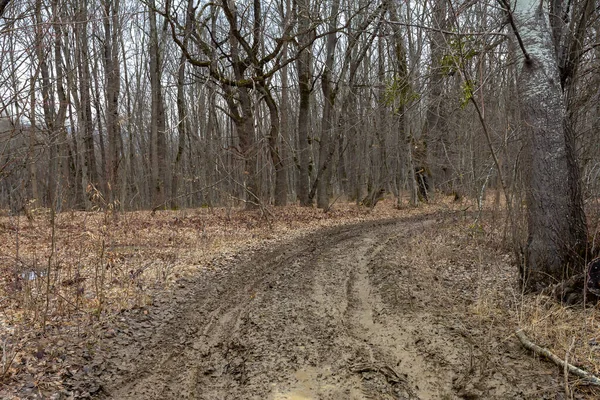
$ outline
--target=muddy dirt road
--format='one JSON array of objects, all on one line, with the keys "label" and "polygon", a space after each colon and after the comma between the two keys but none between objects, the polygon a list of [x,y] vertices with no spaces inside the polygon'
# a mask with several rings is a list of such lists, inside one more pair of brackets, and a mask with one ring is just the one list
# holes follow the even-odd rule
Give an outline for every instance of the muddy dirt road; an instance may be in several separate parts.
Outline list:
[{"label": "muddy dirt road", "polygon": [[238,256],[219,268],[210,269],[194,282],[183,282],[170,298],[143,311],[123,315],[118,326],[101,344],[103,359],[99,362],[90,354],[85,376],[73,376],[73,389],[103,399],[382,399],[555,399],[559,390],[551,372],[521,349],[514,338],[501,331],[487,330],[470,315],[478,287],[486,283],[475,278],[496,274],[461,261],[461,250],[444,247],[445,266],[433,265],[428,254],[439,249],[417,249],[421,242],[427,247],[428,233],[452,228],[453,222],[449,216],[431,215],[392,221],[372,222],[326,229],[272,248]]}]

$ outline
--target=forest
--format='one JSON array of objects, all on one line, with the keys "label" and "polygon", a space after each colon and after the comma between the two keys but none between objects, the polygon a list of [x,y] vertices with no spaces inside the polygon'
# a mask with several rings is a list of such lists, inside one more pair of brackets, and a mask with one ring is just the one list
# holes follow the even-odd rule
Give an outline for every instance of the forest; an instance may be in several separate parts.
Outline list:
[{"label": "forest", "polygon": [[[327,389],[342,369],[369,379],[360,389],[378,398],[533,398],[560,390],[568,398],[596,398],[600,363],[596,349],[600,270],[597,234],[600,220],[600,4],[589,0],[0,0],[0,336],[3,351],[0,378],[13,398],[181,398],[185,386],[188,398],[267,398],[265,383],[255,379],[262,368],[279,369],[281,383],[293,372],[301,388],[282,386],[270,394],[276,398],[363,398],[358,394]],[[416,303],[444,305],[443,291],[457,314],[465,306],[478,333],[463,333],[458,353],[472,352],[468,362],[425,341],[447,361],[461,359],[453,370],[445,370],[446,384],[406,379],[390,363],[392,339],[380,339],[367,356],[354,345],[358,337],[397,336],[383,321],[396,321],[395,310],[415,312]],[[277,354],[263,339],[237,344],[258,306],[246,299],[234,301],[244,291],[274,316],[288,313],[270,304],[322,304],[318,315],[339,323],[328,331],[326,320],[316,325],[313,345],[348,321],[358,336],[342,336],[351,366],[310,361],[311,369],[299,370],[291,353],[287,365],[252,363],[252,353]],[[150,373],[154,393],[123,383],[134,378],[107,373],[111,351],[133,363],[130,343],[119,343],[128,356],[104,345],[128,330],[145,332],[137,342],[163,336],[168,343],[177,331],[168,315],[177,314],[181,326],[206,316],[207,345],[191,339],[193,351],[214,361],[201,366],[191,357],[184,364],[203,373],[163,385],[160,376],[171,374],[174,366]],[[491,355],[504,345],[496,324],[512,329],[502,333],[537,354],[523,328],[563,360],[559,383],[537,376],[538,391],[523,397],[515,381],[526,369],[526,353],[519,353],[514,377],[497,378],[481,360],[500,366],[506,362]],[[181,293],[203,287],[226,302],[197,301],[195,315]],[[290,264],[301,265],[314,282],[306,282],[278,263],[278,251],[296,254]],[[315,293],[313,297],[289,300],[272,280]],[[137,349],[147,366],[176,347],[176,343],[152,351]],[[440,330],[439,310],[425,309],[428,326],[409,320],[422,330]],[[397,357],[413,357],[425,376],[431,362],[417,348]],[[345,313],[323,306],[322,291],[347,305]],[[320,379],[329,370],[319,392],[293,397]],[[431,298],[417,294],[426,281],[442,291]],[[286,330],[276,317],[262,321],[265,328]],[[474,353],[472,345],[492,336],[491,347]],[[76,354],[66,352],[69,336],[78,338]],[[321,259],[330,257],[341,272],[331,272]],[[220,386],[207,378],[215,371],[227,383]],[[338,294],[334,281],[346,281],[347,292]],[[305,327],[315,322],[300,310],[305,322],[288,320]],[[408,331],[398,335],[417,342],[423,339]],[[409,309],[399,298],[406,289]],[[144,326],[149,314],[159,323]],[[290,337],[287,346],[305,346]],[[502,288],[492,288],[495,273]],[[450,338],[463,327],[443,333]],[[568,369],[579,364],[583,375]]]}]

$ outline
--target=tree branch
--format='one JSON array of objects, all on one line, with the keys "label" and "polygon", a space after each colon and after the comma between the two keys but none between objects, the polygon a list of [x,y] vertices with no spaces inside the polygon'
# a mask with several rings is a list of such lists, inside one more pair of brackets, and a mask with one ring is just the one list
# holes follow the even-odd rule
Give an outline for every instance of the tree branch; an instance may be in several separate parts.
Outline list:
[{"label": "tree branch", "polygon": [[493,31],[485,32],[457,32],[436,28],[419,24],[415,24],[385,19],[384,22],[393,25],[397,25],[412,28],[417,28],[440,33],[448,35],[459,36],[501,36],[507,38],[510,36],[505,33]]},{"label": "tree branch", "polygon": [[526,62],[531,62],[531,58],[525,47],[521,37],[514,21],[513,15],[511,10],[510,5],[507,0],[498,0],[502,7],[506,9],[507,16],[510,24],[516,37],[520,47],[523,53]]},{"label": "tree branch", "polygon": [[0,0],[0,17],[3,17],[3,13],[4,13],[6,7],[7,7],[11,0]]},{"label": "tree branch", "polygon": [[572,374],[583,379],[591,385],[600,386],[600,378],[570,364],[566,362],[548,350],[537,345],[529,340],[522,329],[518,329],[515,333],[523,346],[527,349],[534,352],[536,354],[546,357],[560,367],[568,370]]}]

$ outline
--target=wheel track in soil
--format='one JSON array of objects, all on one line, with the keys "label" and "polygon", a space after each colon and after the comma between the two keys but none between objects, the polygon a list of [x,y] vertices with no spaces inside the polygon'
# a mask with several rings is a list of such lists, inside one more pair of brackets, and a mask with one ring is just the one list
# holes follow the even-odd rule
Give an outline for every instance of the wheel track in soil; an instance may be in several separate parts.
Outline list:
[{"label": "wheel track in soil", "polygon": [[[445,216],[423,215],[406,219],[371,222],[325,229],[265,251],[240,255],[236,261],[221,271],[212,271],[178,291],[172,301],[167,301],[140,319],[147,320],[143,339],[116,346],[107,340],[111,363],[98,377],[103,389],[97,399],[296,399],[445,399],[476,398],[465,392],[466,380],[493,387],[480,398],[527,398],[527,383],[515,382],[512,376],[490,376],[473,371],[472,339],[460,333],[459,322],[448,321],[429,297],[435,295],[416,290],[419,276],[411,268],[389,275],[389,260],[411,236],[436,227]],[[517,368],[526,368],[524,359],[513,362]]]}]

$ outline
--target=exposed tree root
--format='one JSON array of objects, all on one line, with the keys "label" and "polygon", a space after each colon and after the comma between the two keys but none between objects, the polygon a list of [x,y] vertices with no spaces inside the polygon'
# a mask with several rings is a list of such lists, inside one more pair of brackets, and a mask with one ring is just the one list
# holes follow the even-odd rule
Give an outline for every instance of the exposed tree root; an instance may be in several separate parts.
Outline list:
[{"label": "exposed tree root", "polygon": [[544,356],[560,367],[568,370],[572,374],[583,379],[588,383],[593,385],[600,386],[600,379],[594,375],[589,373],[566,362],[548,350],[537,345],[529,340],[529,339],[525,334],[522,329],[518,329],[515,333],[524,347],[529,350],[534,352],[536,354]]}]

